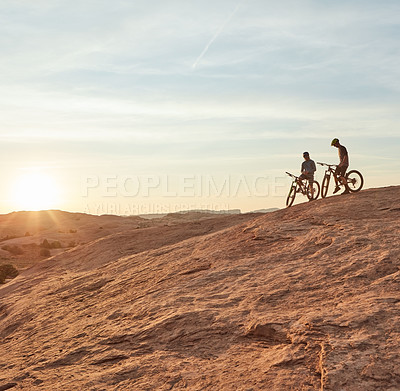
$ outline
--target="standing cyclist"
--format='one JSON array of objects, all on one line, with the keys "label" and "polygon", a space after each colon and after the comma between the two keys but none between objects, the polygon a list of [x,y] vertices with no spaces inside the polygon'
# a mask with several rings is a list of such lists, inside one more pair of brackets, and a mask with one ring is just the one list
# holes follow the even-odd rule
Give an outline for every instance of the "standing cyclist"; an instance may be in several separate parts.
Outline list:
[{"label": "standing cyclist", "polygon": [[346,172],[349,165],[349,159],[347,150],[344,146],[339,143],[339,139],[335,138],[331,141],[331,146],[338,148],[339,158],[339,164],[336,169],[335,173],[335,177],[336,187],[333,193],[337,193],[340,189],[337,177],[340,181],[340,182],[344,184],[346,190],[341,194],[346,194],[350,193],[345,177]]}]

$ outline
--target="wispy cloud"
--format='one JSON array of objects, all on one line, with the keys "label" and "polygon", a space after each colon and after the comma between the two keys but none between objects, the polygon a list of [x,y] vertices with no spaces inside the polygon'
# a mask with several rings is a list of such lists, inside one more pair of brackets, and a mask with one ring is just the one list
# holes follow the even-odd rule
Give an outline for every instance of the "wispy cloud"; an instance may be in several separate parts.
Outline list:
[{"label": "wispy cloud", "polygon": [[233,11],[228,17],[223,24],[219,27],[214,35],[205,47],[199,56],[193,64],[192,67],[193,69],[197,67],[198,64],[207,52],[213,43],[218,37],[229,23],[239,9],[242,4],[242,2],[237,5]]}]

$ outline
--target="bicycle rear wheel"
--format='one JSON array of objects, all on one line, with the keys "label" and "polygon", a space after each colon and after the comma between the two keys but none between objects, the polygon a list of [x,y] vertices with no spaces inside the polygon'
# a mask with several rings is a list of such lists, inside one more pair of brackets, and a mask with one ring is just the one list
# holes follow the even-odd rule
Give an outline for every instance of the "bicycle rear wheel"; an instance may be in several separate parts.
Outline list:
[{"label": "bicycle rear wheel", "polygon": [[357,192],[361,190],[363,186],[364,182],[363,176],[362,175],[359,171],[355,170],[350,170],[346,175],[347,186],[351,192]]},{"label": "bicycle rear wheel", "polygon": [[318,182],[317,181],[313,181],[313,188],[314,192],[313,193],[313,197],[311,194],[311,187],[309,183],[307,187],[307,192],[306,194],[308,199],[316,200],[318,198],[320,191],[320,186]]},{"label": "bicycle rear wheel", "polygon": [[292,184],[291,188],[290,189],[289,193],[286,200],[286,206],[289,207],[292,205],[296,196],[297,188],[296,184]]},{"label": "bicycle rear wheel", "polygon": [[328,190],[330,179],[330,175],[325,175],[322,182],[321,193],[321,197],[324,198],[327,196]]}]

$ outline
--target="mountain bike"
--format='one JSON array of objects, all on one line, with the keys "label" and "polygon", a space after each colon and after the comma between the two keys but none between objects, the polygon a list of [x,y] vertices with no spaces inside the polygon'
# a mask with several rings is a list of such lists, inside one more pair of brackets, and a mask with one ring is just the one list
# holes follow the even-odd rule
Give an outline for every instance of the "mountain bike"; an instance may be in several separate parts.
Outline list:
[{"label": "mountain bike", "polygon": [[355,170],[351,170],[346,173],[345,177],[345,183],[342,183],[341,179],[334,173],[338,165],[334,165],[325,163],[317,162],[320,166],[327,166],[321,188],[321,197],[324,198],[327,196],[330,181],[332,175],[334,179],[336,186],[343,187],[347,184],[347,186],[350,192],[357,192],[361,190],[363,186],[364,182],[363,176],[359,171]]},{"label": "mountain bike", "polygon": [[290,207],[293,203],[297,193],[301,193],[306,196],[310,201],[318,198],[320,191],[320,186],[318,182],[314,180],[313,183],[313,187],[314,193],[312,197],[311,191],[311,187],[309,182],[307,179],[303,180],[298,180],[300,178],[288,172],[285,173],[294,179],[291,185],[289,193],[286,200],[286,207]]}]

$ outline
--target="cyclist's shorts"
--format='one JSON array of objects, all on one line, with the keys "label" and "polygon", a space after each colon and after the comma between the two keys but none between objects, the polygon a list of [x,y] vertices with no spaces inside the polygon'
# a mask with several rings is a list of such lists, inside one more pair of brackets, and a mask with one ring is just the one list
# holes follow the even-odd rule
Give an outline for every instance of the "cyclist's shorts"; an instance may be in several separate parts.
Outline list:
[{"label": "cyclist's shorts", "polygon": [[307,179],[311,185],[314,181],[314,175],[312,174],[301,174],[299,177],[300,180],[304,180]]},{"label": "cyclist's shorts", "polygon": [[346,173],[348,166],[338,166],[335,171],[335,175],[339,176],[343,176],[344,177]]}]

